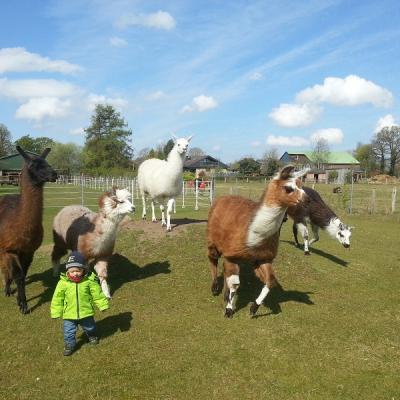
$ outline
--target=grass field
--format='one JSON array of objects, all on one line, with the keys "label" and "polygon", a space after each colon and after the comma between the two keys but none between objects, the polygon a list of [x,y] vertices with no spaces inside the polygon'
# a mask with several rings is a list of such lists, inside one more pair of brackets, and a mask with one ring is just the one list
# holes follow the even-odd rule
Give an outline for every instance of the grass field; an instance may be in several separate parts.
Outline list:
[{"label": "grass field", "polygon": [[[256,318],[250,318],[248,312],[249,304],[259,293],[260,285],[253,276],[252,271],[243,266],[236,314],[232,320],[224,319],[224,298],[211,296],[209,267],[206,255],[205,224],[190,224],[173,235],[165,234],[150,237],[144,229],[121,230],[110,268],[110,284],[113,295],[110,310],[95,314],[102,340],[98,346],[90,348],[81,337],[78,351],[70,357],[62,357],[63,342],[60,320],[50,320],[49,307],[56,282],[50,269],[51,235],[51,222],[58,209],[46,207],[44,216],[45,238],[42,247],[37,251],[27,279],[28,305],[33,311],[27,316],[19,315],[15,298],[0,297],[0,367],[0,399],[213,399],[221,398],[244,399],[400,399],[400,314],[399,310],[400,252],[399,246],[400,218],[398,211],[394,215],[358,213],[347,215],[340,209],[338,213],[346,223],[355,226],[351,250],[347,251],[322,232],[320,241],[312,246],[312,255],[307,257],[293,245],[290,222],[283,226],[279,253],[274,266],[284,291],[269,293],[265,306],[260,307]],[[208,211],[204,206],[198,211],[178,208],[173,218],[205,219]],[[244,189],[242,195],[258,197],[261,187],[253,186]],[[139,207],[132,219],[138,221],[141,212]],[[228,186],[220,193],[230,190]]]}]

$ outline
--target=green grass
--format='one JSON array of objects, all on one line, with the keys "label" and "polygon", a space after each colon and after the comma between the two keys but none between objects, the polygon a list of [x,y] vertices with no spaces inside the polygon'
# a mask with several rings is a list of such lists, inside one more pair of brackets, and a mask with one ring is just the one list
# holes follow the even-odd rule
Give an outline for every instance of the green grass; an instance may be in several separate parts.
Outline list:
[{"label": "green grass", "polygon": [[[271,292],[255,318],[251,319],[248,314],[249,303],[259,294],[260,285],[244,265],[242,270],[237,312],[232,320],[224,319],[224,298],[211,296],[204,225],[194,225],[178,235],[149,240],[141,230],[122,231],[117,239],[116,252],[109,269],[113,299],[109,311],[95,314],[102,340],[97,347],[91,347],[80,340],[81,348],[70,357],[62,357],[63,340],[60,320],[50,320],[49,306],[56,282],[52,276],[50,265],[51,239],[51,221],[58,209],[46,208],[44,219],[45,237],[43,245],[37,252],[29,273],[27,288],[28,305],[34,310],[26,317],[18,313],[15,298],[0,297],[1,322],[0,331],[0,399],[211,399],[216,398],[264,399],[399,399],[400,320],[398,283],[400,279],[399,216],[369,215],[345,215],[345,222],[355,226],[351,250],[347,251],[322,232],[320,241],[312,246],[312,254],[309,258],[293,246],[290,222],[283,227],[279,253],[274,265],[284,292]],[[176,218],[205,219],[207,212],[204,207],[197,211],[178,208]],[[139,219],[139,209],[134,218]]]}]

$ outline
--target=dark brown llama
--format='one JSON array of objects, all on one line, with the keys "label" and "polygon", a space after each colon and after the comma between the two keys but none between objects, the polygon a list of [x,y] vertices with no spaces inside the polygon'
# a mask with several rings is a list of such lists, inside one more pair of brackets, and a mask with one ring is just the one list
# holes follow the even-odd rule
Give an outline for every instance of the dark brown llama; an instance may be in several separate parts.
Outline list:
[{"label": "dark brown llama", "polygon": [[42,218],[43,214],[43,187],[45,182],[54,182],[57,178],[57,174],[45,159],[51,148],[46,148],[40,156],[32,156],[26,153],[20,146],[15,147],[23,158],[25,164],[22,170],[20,180],[20,195],[7,195],[0,198],[0,268],[3,278],[6,296],[11,296],[11,282],[15,281],[17,288],[17,303],[22,313],[26,314],[28,309],[25,291],[25,278],[35,252],[42,242],[43,234]]},{"label": "dark brown llama", "polygon": [[260,201],[256,202],[239,196],[225,196],[217,198],[209,212],[207,229],[208,257],[211,263],[212,293],[218,295],[221,289],[218,281],[217,272],[218,260],[220,256],[224,257],[223,269],[225,281],[225,298],[227,302],[225,316],[229,318],[233,317],[235,296],[240,283],[239,276],[239,263],[245,260],[254,264],[256,276],[263,282],[264,286],[260,294],[250,308],[250,314],[254,315],[272,287],[277,284],[272,264],[278,250],[280,229],[287,207],[297,204],[302,200],[304,193],[297,185],[297,178],[303,175],[305,171],[294,173],[294,166],[286,166],[269,183]]}]

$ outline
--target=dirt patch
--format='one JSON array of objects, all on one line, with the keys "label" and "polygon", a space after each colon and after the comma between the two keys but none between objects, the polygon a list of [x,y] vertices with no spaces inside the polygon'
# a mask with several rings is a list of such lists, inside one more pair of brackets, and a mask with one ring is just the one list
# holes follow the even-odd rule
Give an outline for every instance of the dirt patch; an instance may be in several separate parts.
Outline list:
[{"label": "dirt patch", "polygon": [[167,236],[175,236],[180,234],[184,232],[191,226],[206,225],[207,220],[199,220],[187,218],[177,219],[172,219],[171,224],[173,230],[167,233],[166,228],[161,226],[161,221],[153,222],[146,220],[132,220],[127,218],[121,222],[120,229],[123,231],[135,230],[136,231],[143,232],[143,239],[159,239],[163,238]]}]

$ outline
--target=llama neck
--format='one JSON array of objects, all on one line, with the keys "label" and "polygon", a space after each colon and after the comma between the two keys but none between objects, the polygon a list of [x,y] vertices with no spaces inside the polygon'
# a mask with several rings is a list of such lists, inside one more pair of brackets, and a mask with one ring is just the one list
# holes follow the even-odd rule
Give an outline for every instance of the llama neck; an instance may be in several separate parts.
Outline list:
[{"label": "llama neck", "polygon": [[268,205],[262,202],[257,210],[251,223],[250,224],[247,237],[247,245],[250,247],[254,247],[259,245],[265,240],[272,236],[278,232],[280,228],[286,211],[286,207],[282,207],[275,205]]},{"label": "llama neck", "polygon": [[335,216],[330,219],[329,223],[325,228],[325,229],[332,238],[335,238],[340,229],[340,225],[341,223],[340,219]]},{"label": "llama neck", "polygon": [[20,188],[21,194],[20,213],[18,214],[19,218],[27,224],[28,222],[32,225],[42,224],[43,206],[43,185],[33,185],[28,175],[26,170],[24,170],[21,175]]},{"label": "llama neck", "polygon": [[167,165],[170,170],[179,171],[177,172],[182,172],[183,168],[183,162],[185,155],[185,153],[181,154],[179,154],[177,150],[174,147],[169,154],[167,160]]}]

